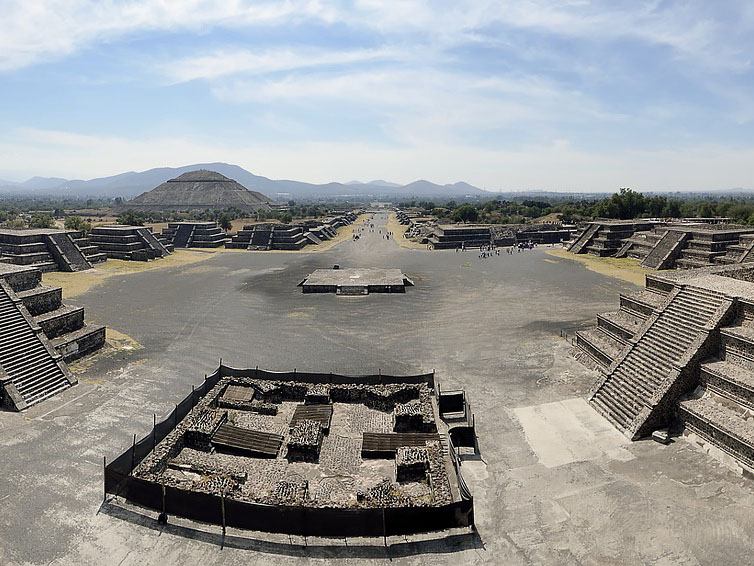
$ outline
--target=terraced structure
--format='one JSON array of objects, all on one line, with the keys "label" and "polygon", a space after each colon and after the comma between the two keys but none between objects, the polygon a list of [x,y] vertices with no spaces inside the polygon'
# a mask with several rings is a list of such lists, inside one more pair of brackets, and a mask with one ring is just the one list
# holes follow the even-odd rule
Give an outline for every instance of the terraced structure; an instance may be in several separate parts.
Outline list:
[{"label": "terraced structure", "polygon": [[226,232],[215,222],[208,221],[204,222],[194,221],[187,221],[183,222],[170,222],[167,228],[163,229],[160,238],[167,244],[173,246],[173,248],[216,248],[224,246],[230,239]]},{"label": "terraced structure", "polygon": [[44,272],[55,271],[63,271],[70,272],[86,270],[91,268],[95,264],[106,260],[107,256],[82,233],[77,231],[54,229],[32,229],[26,230],[0,229],[0,263],[32,266]]},{"label": "terraced structure", "polygon": [[16,410],[23,410],[63,391],[77,382],[65,363],[85,355],[101,347],[105,340],[105,326],[87,325],[84,321],[84,308],[67,306],[62,303],[62,289],[41,285],[41,271],[36,268],[0,264],[0,405]]},{"label": "terraced structure", "polygon": [[639,260],[642,266],[657,270],[680,268],[687,269],[723,264],[741,263],[750,259],[749,253],[754,247],[754,227],[725,224],[697,224],[679,223],[675,224],[658,225],[647,231],[639,231],[629,238],[615,257],[627,257]]},{"label": "terraced structure", "polygon": [[93,228],[90,233],[89,239],[94,244],[109,258],[136,261],[148,261],[154,259],[159,259],[168,255],[173,252],[173,245],[157,238],[150,228],[141,226],[108,225]]},{"label": "terraced structure", "polygon": [[677,422],[685,424],[687,429],[732,456],[744,466],[754,467],[754,321],[754,262],[739,265],[715,267],[647,275],[645,291],[620,296],[620,310],[599,315],[596,328],[578,332],[575,342],[579,358],[587,360],[600,369],[601,375],[588,394],[590,404],[628,437],[637,439]]}]

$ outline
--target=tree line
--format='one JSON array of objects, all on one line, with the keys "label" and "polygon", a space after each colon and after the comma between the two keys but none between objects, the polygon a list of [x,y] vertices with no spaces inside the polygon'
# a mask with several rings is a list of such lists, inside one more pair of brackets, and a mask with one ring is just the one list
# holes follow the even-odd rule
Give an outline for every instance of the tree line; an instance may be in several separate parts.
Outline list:
[{"label": "tree line", "polygon": [[565,223],[592,220],[596,218],[623,219],[656,218],[694,218],[727,217],[734,223],[754,225],[754,195],[729,195],[712,197],[700,195],[679,196],[647,195],[628,188],[623,188],[606,198],[573,200],[566,196],[550,198],[525,198],[512,200],[492,199],[486,201],[460,204],[455,201],[438,202],[429,200],[405,201],[399,205],[403,208],[420,209],[423,214],[443,220],[492,224],[521,224],[552,214]]}]

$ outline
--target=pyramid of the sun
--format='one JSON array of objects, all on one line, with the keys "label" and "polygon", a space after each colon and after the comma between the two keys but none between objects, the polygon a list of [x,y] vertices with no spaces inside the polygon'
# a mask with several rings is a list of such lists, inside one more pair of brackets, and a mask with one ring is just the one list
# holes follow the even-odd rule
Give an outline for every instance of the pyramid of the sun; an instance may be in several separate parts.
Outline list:
[{"label": "pyramid of the sun", "polygon": [[144,193],[127,203],[127,208],[158,210],[223,209],[233,207],[243,210],[268,209],[273,200],[258,192],[249,190],[234,180],[214,171],[198,170],[184,173],[176,178],[168,180],[150,191]]}]

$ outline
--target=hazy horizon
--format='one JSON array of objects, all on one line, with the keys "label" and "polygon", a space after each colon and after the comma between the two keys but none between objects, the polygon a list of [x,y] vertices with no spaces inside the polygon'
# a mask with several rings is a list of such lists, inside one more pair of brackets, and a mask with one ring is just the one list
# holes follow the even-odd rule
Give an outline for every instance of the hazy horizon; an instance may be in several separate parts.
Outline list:
[{"label": "hazy horizon", "polygon": [[754,104],[751,100],[754,5],[743,1],[720,4],[697,1],[587,2],[564,0],[517,2],[494,1],[378,3],[189,1],[174,5],[145,0],[121,4],[77,0],[60,7],[12,1],[0,37],[0,64],[5,112],[0,122],[0,179],[18,182],[34,176],[88,179],[154,168],[216,161],[235,164],[264,177],[318,183],[379,179],[404,184],[423,178],[442,185],[462,181],[492,191],[612,192],[625,185],[639,191],[704,191],[749,188],[754,170]]}]

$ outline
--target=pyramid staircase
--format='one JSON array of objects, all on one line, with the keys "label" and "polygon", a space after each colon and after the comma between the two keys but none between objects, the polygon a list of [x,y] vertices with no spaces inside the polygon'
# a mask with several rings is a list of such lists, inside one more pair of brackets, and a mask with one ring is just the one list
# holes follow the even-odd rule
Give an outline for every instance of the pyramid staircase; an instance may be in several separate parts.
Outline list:
[{"label": "pyramid staircase", "polygon": [[591,242],[591,240],[600,228],[599,224],[593,223],[589,225],[589,227],[582,232],[571,245],[568,250],[569,251],[576,254],[581,253],[584,248]]},{"label": "pyramid staircase", "polygon": [[648,288],[638,292],[620,295],[620,311],[602,313],[597,316],[597,326],[576,332],[575,344],[581,354],[590,360],[590,365],[605,372],[627,346],[630,341],[641,329],[647,318],[660,308],[667,298],[667,291],[660,288]]},{"label": "pyramid staircase", "polygon": [[143,241],[145,245],[145,247],[153,251],[156,257],[165,257],[171,254],[169,250],[157,239],[150,228],[144,227],[136,229],[136,232]]},{"label": "pyramid staircase", "polygon": [[754,301],[738,299],[738,315],[733,324],[720,328],[720,344],[712,356],[699,366],[699,388],[687,399],[680,402],[678,414],[686,429],[731,456],[750,472],[754,473],[754,354]]},{"label": "pyramid staircase", "polygon": [[59,354],[54,349],[39,326],[35,324],[23,305],[6,281],[0,279],[0,391],[3,403],[17,410],[22,410],[55,395],[76,383]]},{"label": "pyramid staircase", "polygon": [[51,253],[59,265],[66,271],[74,272],[86,270],[92,267],[88,260],[75,243],[71,235],[63,232],[61,233],[52,233],[47,237],[48,245]]},{"label": "pyramid staircase", "polygon": [[41,285],[41,273],[37,268],[14,266],[0,266],[0,402],[17,410],[22,410],[54,395],[76,383],[64,362],[81,357],[102,346],[105,340],[105,326],[84,324],[84,308],[62,305],[62,289]]},{"label": "pyramid staircase", "polygon": [[675,260],[679,255],[689,235],[688,233],[682,231],[672,230],[667,230],[661,238],[642,261],[641,266],[651,269],[658,270],[668,268]]},{"label": "pyramid staircase", "polygon": [[82,233],[79,232],[70,234],[74,243],[84,256],[90,265],[94,265],[103,262],[107,260],[107,255],[101,252],[97,246],[91,243],[90,239]]},{"label": "pyramid staircase", "polygon": [[589,400],[593,407],[629,437],[636,439],[649,434],[670,420],[674,409],[673,403],[688,389],[700,360],[699,356],[714,338],[713,332],[731,311],[734,301],[721,293],[689,285],[681,285],[672,289],[663,304],[646,319],[641,328],[628,342],[626,346],[605,371],[605,376],[599,379],[589,394]]}]

